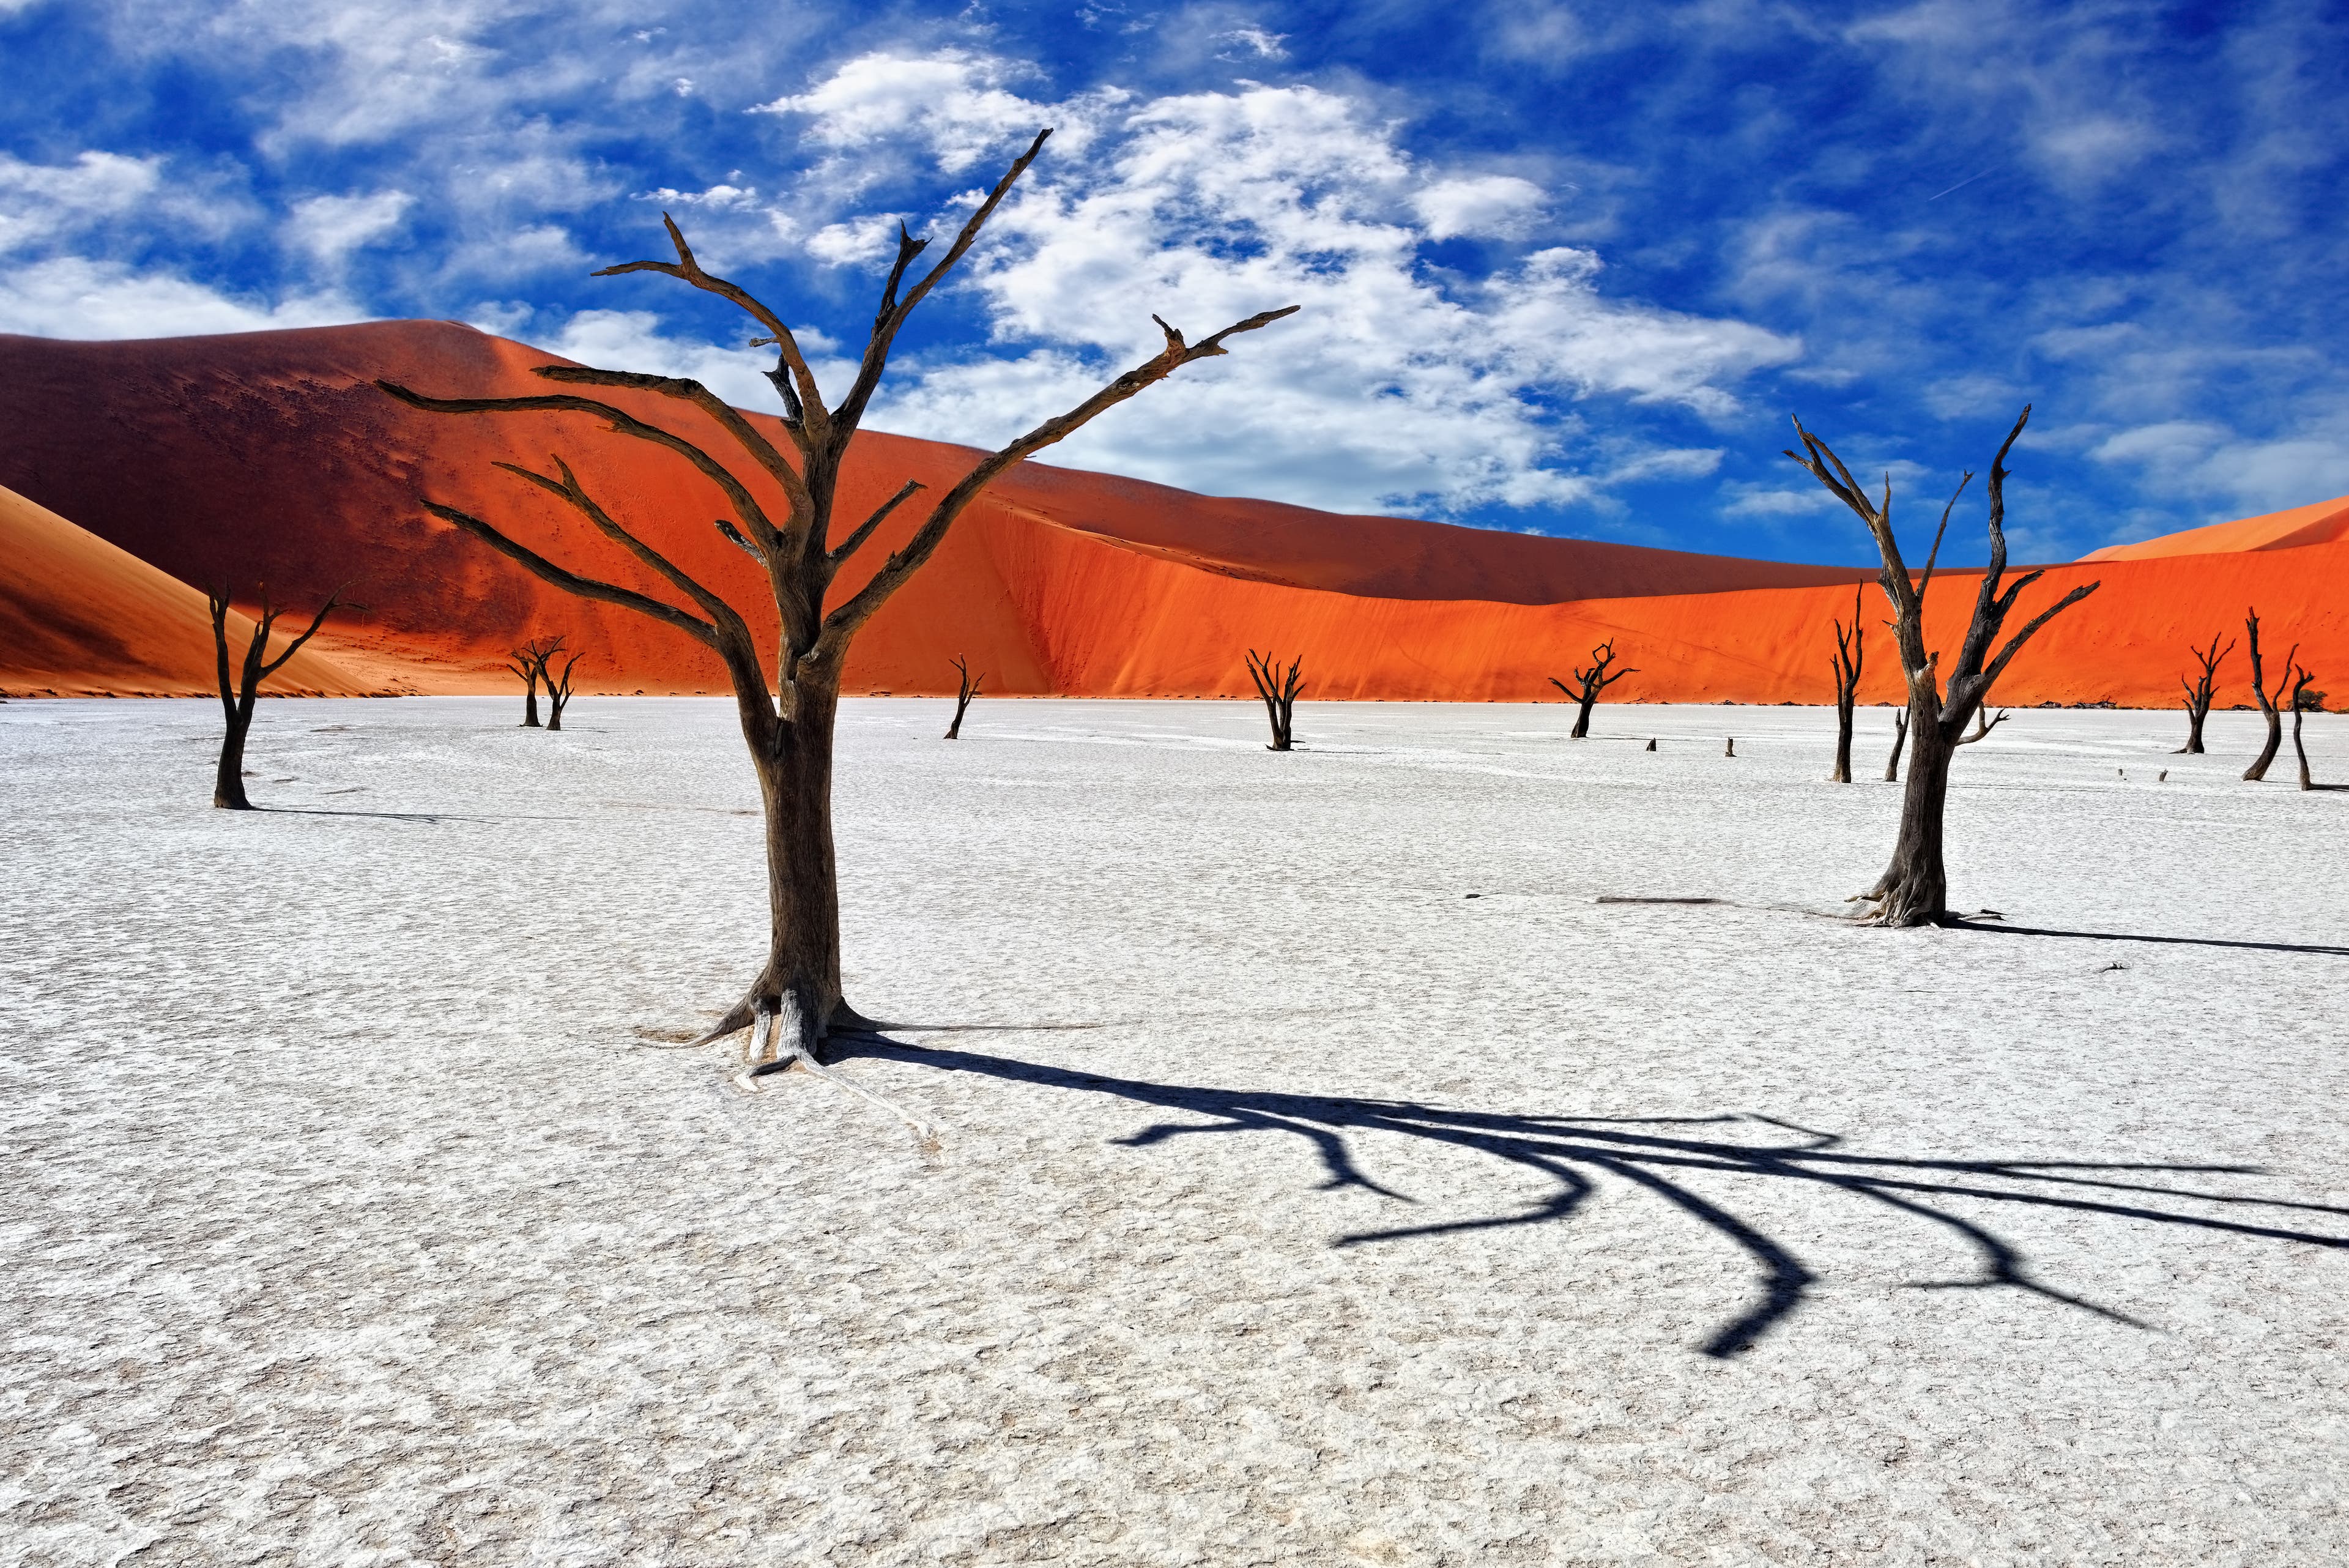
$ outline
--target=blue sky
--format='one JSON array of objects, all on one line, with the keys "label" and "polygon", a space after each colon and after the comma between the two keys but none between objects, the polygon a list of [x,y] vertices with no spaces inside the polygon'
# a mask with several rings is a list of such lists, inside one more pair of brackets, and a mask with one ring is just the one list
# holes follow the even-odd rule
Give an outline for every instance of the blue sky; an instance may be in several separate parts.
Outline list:
[{"label": "blue sky", "polygon": [[1271,305],[1306,309],[1180,383],[1113,412],[1056,459],[1218,493],[1775,558],[1864,562],[1868,540],[1777,453],[1790,411],[1894,483],[1924,526],[1961,466],[1983,463],[2023,400],[2038,406],[2010,505],[2017,554],[2060,560],[2109,542],[2349,493],[2349,14],[2335,5],[1668,4],[705,5],[568,0],[257,0],[250,5],[0,0],[0,331],[138,337],[397,317],[455,317],[603,364],[697,373],[740,402],[771,406],[741,321],[661,277],[588,278],[596,265],[662,253],[657,213],[672,210],[709,263],[760,291],[833,354],[854,350],[893,223],[943,228],[1040,124],[1059,133],[974,265],[905,342],[875,427],[985,443],[1058,410],[1155,345],[1152,311],[1198,332]]}]

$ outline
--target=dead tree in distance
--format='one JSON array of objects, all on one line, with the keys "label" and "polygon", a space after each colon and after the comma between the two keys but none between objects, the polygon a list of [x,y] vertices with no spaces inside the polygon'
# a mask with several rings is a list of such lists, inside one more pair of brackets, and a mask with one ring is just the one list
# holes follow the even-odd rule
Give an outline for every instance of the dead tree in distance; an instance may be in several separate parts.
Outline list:
[{"label": "dead tree in distance", "polygon": [[842,999],[839,914],[831,793],[838,694],[852,639],[935,554],[957,517],[1001,473],[1194,362],[1226,353],[1225,340],[1290,315],[1297,306],[1258,313],[1193,343],[1160,320],[1164,348],[1082,400],[979,460],[856,591],[830,602],[834,578],[898,507],[924,487],[910,480],[867,516],[835,534],[833,513],[844,462],[905,321],[965,256],[1051,132],[1040,133],[970,213],[941,259],[916,278],[908,272],[930,243],[902,232],[852,384],[837,402],[826,402],[797,339],[781,317],[744,288],[704,270],[673,220],[663,217],[677,259],[635,261],[602,269],[597,275],[654,271],[729,301],[756,319],[779,361],[767,374],[781,401],[789,454],[696,379],[565,365],[538,366],[535,375],[564,387],[628,389],[673,399],[716,427],[787,504],[778,522],[737,472],[685,435],[574,390],[502,398],[436,398],[386,380],[376,385],[408,406],[450,415],[557,410],[595,416],[612,431],[668,449],[723,492],[736,515],[716,525],[761,566],[781,626],[771,680],[743,614],[614,518],[557,456],[549,473],[502,463],[511,473],[564,502],[694,607],[689,609],[610,582],[573,573],[486,521],[434,501],[425,508],[567,592],[627,607],[689,636],[720,656],[734,691],[741,731],[759,780],[765,826],[771,923],[767,956],[742,995],[698,1043],[751,1029],[750,1054],[761,1063],[781,1057],[833,1077],[817,1054],[829,1028],[869,1024]]},{"label": "dead tree in distance", "polygon": [[1250,649],[1247,653],[1248,669],[1268,712],[1273,739],[1267,748],[1277,752],[1291,752],[1293,709],[1300,686],[1301,656],[1293,660],[1285,673],[1278,670],[1275,657],[1268,651],[1261,655]]},{"label": "dead tree in distance", "polygon": [[266,645],[280,611],[271,605],[264,585],[260,591],[260,612],[240,668],[233,677],[228,638],[229,588],[225,586],[207,593],[215,646],[218,688],[225,722],[225,732],[217,766],[213,806],[220,809],[254,810],[242,782],[243,755],[260,683],[276,672],[319,630],[328,615],[342,605],[339,587],[332,593],[306,629],[292,639],[274,660],[266,658]]},{"label": "dead tree in distance", "polygon": [[1898,782],[1899,765],[1907,740],[1909,725],[1909,711],[1905,707],[1896,711],[1896,734],[1895,742],[1889,758],[1883,776],[1885,782]]},{"label": "dead tree in distance", "polygon": [[1971,744],[1984,740],[1992,730],[2010,717],[2009,712],[2002,708],[1992,718],[1985,707],[1976,710],[1976,729],[1961,737],[1952,743],[1956,745]]},{"label": "dead tree in distance", "polygon": [[970,673],[966,659],[957,655],[952,661],[958,672],[959,685],[953,718],[943,738],[947,740],[957,740],[959,729],[969,703],[978,691],[984,674],[975,677]]},{"label": "dead tree in distance", "polygon": [[2027,423],[2032,410],[2026,405],[1992,462],[1987,486],[1989,556],[1964,642],[1945,678],[1939,651],[1925,648],[1922,608],[1951,512],[1972,474],[1968,472],[1946,505],[1922,577],[1912,580],[1900,553],[1891,520],[1892,489],[1887,474],[1880,501],[1874,501],[1827,445],[1795,421],[1803,453],[1785,452],[1867,524],[1884,562],[1879,580],[1894,609],[1893,628],[1909,696],[1910,757],[1897,845],[1884,874],[1860,899],[1876,904],[1870,921],[1898,928],[1948,922],[1943,829],[1950,767],[1954,751],[1990,690],[2032,636],[2062,610],[2093,593],[2100,582],[2076,587],[2015,632],[1993,656],[1992,650],[2021,593],[2044,573],[2030,570],[2001,591],[2007,559],[2003,531],[2005,458]]},{"label": "dead tree in distance", "polygon": [[2303,792],[2315,789],[2302,740],[2302,719],[2305,712],[2320,704],[2323,693],[2311,693],[2308,689],[2314,677],[2313,672],[2295,664],[2291,670],[2291,702],[2292,716],[2292,737],[2298,761],[2300,787]]},{"label": "dead tree in distance", "polygon": [[551,639],[533,639],[510,653],[507,668],[524,682],[526,691],[525,716],[520,727],[541,727],[538,701],[539,683],[546,677],[549,661],[562,647],[564,638],[558,636]]},{"label": "dead tree in distance", "polygon": [[550,649],[541,671],[549,697],[549,718],[545,727],[550,733],[561,732],[563,715],[573,695],[573,670],[585,656],[583,652],[569,653],[559,679],[552,670],[554,650]]},{"label": "dead tree in distance", "polygon": [[1609,639],[1592,649],[1590,668],[1571,670],[1576,686],[1570,687],[1555,678],[1549,679],[1568,699],[1579,704],[1578,718],[1568,738],[1587,738],[1592,711],[1599,696],[1608,686],[1638,670],[1630,667],[1609,675],[1609,670],[1616,657]]},{"label": "dead tree in distance", "polygon": [[1860,589],[1855,589],[1854,617],[1847,631],[1840,618],[1833,620],[1837,647],[1833,660],[1837,693],[1837,739],[1834,767],[1829,782],[1847,783],[1851,779],[1850,756],[1853,735],[1856,692],[1864,664],[1863,630],[1860,618]]},{"label": "dead tree in distance", "polygon": [[2179,679],[2186,694],[2185,707],[2189,722],[2189,733],[2186,742],[2175,754],[2205,754],[2203,737],[2204,725],[2214,701],[2216,670],[2236,645],[2231,639],[2223,651],[2218,646],[2218,634],[2213,634],[2208,651],[2189,646],[2189,652],[2200,666],[2200,675],[2189,682],[2183,675]]},{"label": "dead tree in distance", "polygon": [[2278,702],[2282,697],[2295,666],[2297,644],[2288,652],[2277,687],[2271,694],[2265,689],[2259,639],[2259,620],[2254,607],[2247,611],[2248,652],[2251,667],[2253,692],[2266,722],[2266,738],[2261,753],[2241,776],[2246,782],[2262,782],[2281,746],[2282,728]]}]

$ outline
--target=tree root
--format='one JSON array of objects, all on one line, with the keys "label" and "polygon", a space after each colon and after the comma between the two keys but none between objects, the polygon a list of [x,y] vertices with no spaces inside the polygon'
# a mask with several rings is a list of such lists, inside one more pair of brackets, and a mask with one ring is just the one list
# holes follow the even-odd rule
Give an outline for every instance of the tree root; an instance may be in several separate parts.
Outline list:
[{"label": "tree root", "polygon": [[[940,1143],[938,1127],[821,1060],[816,1051],[823,1036],[822,1026],[812,1024],[812,1011],[797,993],[786,992],[781,1010],[748,997],[695,1044],[709,1044],[750,1026],[738,1070],[730,1080],[742,1093],[760,1093],[758,1078],[781,1072],[802,1070],[885,1108],[919,1135],[925,1152],[936,1152]],[[835,1012],[833,1023],[867,1032],[878,1026],[843,1004]]]}]

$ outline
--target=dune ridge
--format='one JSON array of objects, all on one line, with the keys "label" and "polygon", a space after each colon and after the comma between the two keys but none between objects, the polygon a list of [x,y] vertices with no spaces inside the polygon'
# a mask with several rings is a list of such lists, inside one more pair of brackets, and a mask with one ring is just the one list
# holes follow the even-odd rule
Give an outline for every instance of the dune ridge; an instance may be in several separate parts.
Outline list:
[{"label": "dune ridge", "polygon": [[[171,576],[264,577],[292,596],[353,580],[370,614],[322,634],[317,647],[357,680],[427,692],[511,691],[504,652],[526,638],[561,630],[590,655],[577,674],[585,691],[723,691],[718,661],[687,637],[626,611],[570,598],[420,512],[425,493],[490,518],[561,562],[675,602],[675,596],[555,502],[491,467],[498,460],[543,468],[560,451],[592,493],[670,559],[733,598],[766,639],[775,624],[755,567],[712,526],[730,508],[715,488],[672,456],[573,413],[440,417],[399,407],[370,385],[379,376],[443,395],[498,395],[545,389],[529,369],[557,357],[450,322],[394,323],[124,344],[0,337],[0,411],[20,436],[0,454],[0,480]],[[854,646],[847,690],[903,694],[950,692],[956,654],[986,670],[992,695],[1247,696],[1244,649],[1267,646],[1307,657],[1308,699],[1531,701],[1604,637],[1639,670],[1609,694],[1630,701],[1827,701],[1829,618],[1848,615],[1867,569],[1756,562],[1191,494],[1144,482],[1029,463],[969,510],[931,564],[876,617]],[[2022,604],[2026,615],[2075,583],[2102,578],[2104,589],[2052,625],[2002,684],[2003,701],[2166,705],[2188,644],[2240,628],[2245,604],[2258,603],[2278,648],[2296,639],[2319,670],[2349,653],[2337,587],[2349,571],[2349,543],[2323,535],[2323,506],[2220,554],[2115,556],[2054,567]],[[841,517],[858,518],[909,476],[941,493],[975,461],[969,449],[874,431],[861,438],[843,483]],[[1932,635],[1952,644],[1977,577],[1947,571],[1930,601]],[[648,393],[610,397],[637,415],[723,441],[698,413]],[[842,575],[849,592],[918,524],[909,505]],[[1898,699],[1889,639],[1876,634],[1863,701]],[[1859,597],[1871,628],[1883,619],[1868,587]],[[772,485],[754,478],[751,491],[780,510]]]}]

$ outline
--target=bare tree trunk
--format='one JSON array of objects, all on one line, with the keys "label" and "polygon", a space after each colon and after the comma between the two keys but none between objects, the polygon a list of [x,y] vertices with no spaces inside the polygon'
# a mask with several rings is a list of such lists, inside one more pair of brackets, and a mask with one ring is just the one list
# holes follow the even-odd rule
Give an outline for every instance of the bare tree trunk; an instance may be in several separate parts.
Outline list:
[{"label": "bare tree trunk", "polygon": [[2292,715],[2292,737],[2298,763],[2300,789],[2307,791],[2315,789],[2302,740],[2302,722],[2306,707],[2302,695],[2314,678],[2312,672],[2295,665],[2291,671],[2292,686],[2290,698]]},{"label": "bare tree trunk", "polygon": [[2259,640],[2259,621],[2254,609],[2247,613],[2247,629],[2253,693],[2266,721],[2266,736],[2261,751],[2241,777],[2248,782],[2261,782],[2279,751],[2282,741],[2282,723],[2278,703],[2289,682],[2296,658],[2297,645],[2288,653],[2276,690],[2271,695],[2264,686],[2262,664]]},{"label": "bare tree trunk", "polygon": [[1899,777],[1899,767],[1907,739],[1909,721],[1908,710],[1902,709],[1898,711],[1896,719],[1896,740],[1887,763],[1883,776],[1884,782],[1897,782]]},{"label": "bare tree trunk", "polygon": [[1569,736],[1570,740],[1588,738],[1593,709],[1600,695],[1609,687],[1627,676],[1638,672],[1635,667],[1609,673],[1616,657],[1610,639],[1591,649],[1591,665],[1586,669],[1569,667],[1574,685],[1550,677],[1551,683],[1578,705],[1578,716]]},{"label": "bare tree trunk", "polygon": [[1946,911],[1947,882],[1943,850],[1943,823],[1950,768],[1955,749],[1930,711],[1919,712],[1932,701],[1921,695],[1914,700],[1906,731],[1913,736],[1895,850],[1884,874],[1869,895],[1878,900],[1876,919],[1889,926],[1910,926],[1937,922]]},{"label": "bare tree trunk", "polygon": [[251,701],[238,701],[223,694],[226,726],[217,767],[212,805],[218,809],[253,810],[243,783],[244,749],[253,714]]},{"label": "bare tree trunk", "polygon": [[1857,688],[1864,667],[1863,630],[1860,618],[1861,591],[1856,588],[1854,612],[1848,631],[1838,618],[1833,624],[1837,647],[1832,661],[1837,686],[1837,739],[1834,767],[1829,782],[1848,783],[1851,779],[1851,754]]},{"label": "bare tree trunk", "polygon": [[1252,679],[1267,709],[1273,739],[1267,749],[1283,753],[1292,751],[1293,709],[1300,686],[1301,656],[1295,659],[1285,674],[1279,670],[1271,653],[1258,654],[1251,649],[1247,656]]},{"label": "bare tree trunk", "polygon": [[[730,301],[758,322],[778,361],[768,376],[781,400],[786,450],[698,380],[563,364],[536,367],[533,373],[561,388],[621,389],[687,404],[731,441],[750,466],[737,471],[684,435],[603,400],[567,390],[506,398],[439,398],[379,379],[378,389],[412,408],[454,415],[524,411],[589,414],[609,431],[666,448],[722,491],[733,514],[715,521],[719,534],[759,563],[780,622],[780,638],[766,646],[739,608],[669,560],[606,511],[559,455],[547,473],[503,462],[496,466],[562,501],[693,607],[570,570],[483,519],[428,499],[423,507],[569,594],[625,607],[695,639],[724,661],[760,784],[768,837],[771,934],[768,956],[749,989],[699,1043],[750,1029],[752,1055],[784,1058],[874,1097],[825,1066],[816,1053],[829,1028],[863,1022],[841,998],[838,896],[830,800],[838,689],[854,637],[934,555],[958,516],[1000,474],[1195,361],[1228,353],[1225,341],[1294,314],[1294,306],[1253,315],[1195,343],[1160,319],[1165,348],[976,462],[933,506],[910,536],[854,589],[834,597],[835,578],[901,504],[925,487],[910,481],[859,523],[833,517],[843,464],[909,315],[955,269],[1051,133],[1040,132],[968,216],[943,256],[922,273],[912,266],[931,243],[902,231],[872,328],[847,391],[828,402],[788,323],[747,290],[704,269],[673,220],[663,215],[676,261],[640,260],[602,269],[598,275],[655,271]],[[778,492],[788,511],[770,513]]]},{"label": "bare tree trunk", "polygon": [[208,592],[208,602],[215,645],[217,682],[224,718],[224,736],[216,771],[213,805],[216,809],[254,810],[242,782],[243,755],[260,684],[285,665],[318,630],[329,614],[340,605],[340,587],[330,596],[307,629],[293,639],[274,661],[266,657],[267,643],[279,612],[270,605],[265,587],[261,591],[261,611],[240,670],[232,676],[226,622],[230,608],[228,586]]},{"label": "bare tree trunk", "polygon": [[545,727],[550,733],[561,732],[564,713],[573,695],[573,671],[584,657],[581,653],[571,653],[558,680],[550,664],[555,649],[551,647],[541,665],[541,672],[546,686],[549,701],[548,722]]},{"label": "bare tree trunk", "polygon": [[958,739],[959,729],[970,702],[978,692],[984,675],[973,678],[964,658],[957,656],[953,661],[958,671],[959,682],[956,706],[950,724],[943,738],[947,740]]},{"label": "bare tree trunk", "polygon": [[1892,484],[1887,475],[1880,503],[1873,498],[1825,442],[1795,421],[1804,452],[1786,452],[1867,524],[1884,561],[1879,581],[1894,610],[1894,637],[1909,694],[1908,732],[1912,732],[1912,751],[1895,851],[1878,884],[1857,898],[1876,903],[1872,923],[1906,927],[1948,920],[1942,827],[1951,759],[1957,745],[1988,732],[1966,735],[1967,722],[1978,716],[1987,694],[2031,637],[2061,611],[2093,593],[2100,583],[2077,587],[2022,627],[1992,654],[2022,591],[2044,576],[2043,569],[2027,572],[2002,589],[2007,561],[2003,532],[2005,459],[2023,432],[2032,410],[2026,406],[1995,456],[1989,474],[1987,520],[1990,553],[1963,643],[1943,679],[1940,652],[1925,648],[1922,607],[1951,510],[1972,475],[1968,472],[1950,499],[1920,579],[1912,581],[1892,526]]},{"label": "bare tree trunk", "polygon": [[1570,739],[1582,739],[1588,737],[1592,712],[1597,700],[1597,691],[1586,691],[1580,697],[1577,720],[1570,732]]},{"label": "bare tree trunk", "polygon": [[2204,754],[2203,726],[2214,701],[2216,670],[2236,645],[2230,640],[2224,651],[2218,647],[2218,637],[2215,633],[2207,650],[2189,647],[2189,652],[2200,667],[2199,676],[2191,681],[2181,676],[2181,685],[2186,693],[2185,707],[2189,722],[2189,733],[2186,743],[2176,754]]}]

